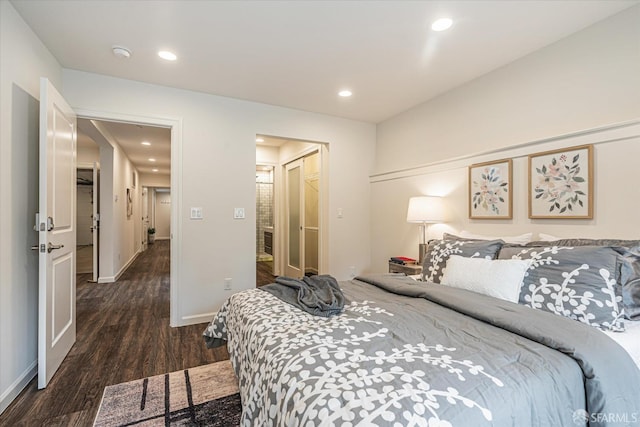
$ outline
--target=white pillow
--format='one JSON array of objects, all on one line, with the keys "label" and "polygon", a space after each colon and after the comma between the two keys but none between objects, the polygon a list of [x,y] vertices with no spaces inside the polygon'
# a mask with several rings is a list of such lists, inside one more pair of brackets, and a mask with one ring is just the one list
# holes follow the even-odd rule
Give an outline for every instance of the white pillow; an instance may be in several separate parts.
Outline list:
[{"label": "white pillow", "polygon": [[551,235],[543,233],[539,233],[539,240],[544,241],[551,241],[562,240],[560,239],[562,238]]},{"label": "white pillow", "polygon": [[485,240],[496,240],[500,239],[507,243],[523,245],[524,244],[531,242],[533,233],[526,233],[521,235],[513,236],[504,236],[500,237],[488,236],[480,235],[471,233],[463,230],[458,235],[463,238]]},{"label": "white pillow", "polygon": [[513,259],[503,260],[489,260],[481,258],[473,258],[451,255],[448,261],[441,280],[441,284],[468,290],[517,303],[519,299],[520,289],[525,273],[530,266],[531,260],[517,260]]}]

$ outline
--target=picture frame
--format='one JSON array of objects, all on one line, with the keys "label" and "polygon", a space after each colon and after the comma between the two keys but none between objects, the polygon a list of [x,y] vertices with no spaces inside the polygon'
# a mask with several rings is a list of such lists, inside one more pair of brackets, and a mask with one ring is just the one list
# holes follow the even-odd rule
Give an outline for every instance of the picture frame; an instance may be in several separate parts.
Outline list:
[{"label": "picture frame", "polygon": [[512,219],[512,207],[513,203],[512,188],[512,159],[503,159],[499,160],[469,165],[468,170],[469,192],[468,196],[469,208],[469,219]]},{"label": "picture frame", "polygon": [[132,193],[131,188],[126,188],[126,212],[127,218],[131,217],[133,213],[133,206]]},{"label": "picture frame", "polygon": [[528,156],[528,211],[530,219],[593,219],[593,188],[594,183],[593,172],[593,145],[582,145],[532,154]]}]

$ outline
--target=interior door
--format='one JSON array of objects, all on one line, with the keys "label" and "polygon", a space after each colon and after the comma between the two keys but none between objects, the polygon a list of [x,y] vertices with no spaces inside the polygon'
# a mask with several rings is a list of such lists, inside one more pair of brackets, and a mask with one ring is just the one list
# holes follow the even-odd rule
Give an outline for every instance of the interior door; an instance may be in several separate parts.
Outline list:
[{"label": "interior door", "polygon": [[92,191],[93,191],[92,220],[92,234],[93,256],[93,276],[92,281],[97,283],[99,275],[98,273],[99,265],[99,199],[100,201],[99,192],[100,187],[99,182],[100,175],[98,162],[94,162],[93,167],[93,186]]},{"label": "interior door", "polygon": [[38,388],[45,388],[76,340],[76,265],[76,139],[77,135],[76,115],[50,82],[42,77],[40,90],[39,195],[38,232],[39,236],[39,297],[38,362]]},{"label": "interior door", "polygon": [[143,251],[147,249],[148,241],[149,215],[149,208],[148,210],[149,202],[149,191],[147,187],[143,187],[142,190],[141,204],[142,210],[142,231],[141,229],[142,247]]},{"label": "interior door", "polygon": [[285,222],[286,241],[285,248],[285,275],[289,277],[300,278],[304,275],[304,235],[303,231],[304,223],[304,202],[303,189],[304,184],[303,163],[301,159],[290,163],[285,166],[285,195],[286,193]]}]

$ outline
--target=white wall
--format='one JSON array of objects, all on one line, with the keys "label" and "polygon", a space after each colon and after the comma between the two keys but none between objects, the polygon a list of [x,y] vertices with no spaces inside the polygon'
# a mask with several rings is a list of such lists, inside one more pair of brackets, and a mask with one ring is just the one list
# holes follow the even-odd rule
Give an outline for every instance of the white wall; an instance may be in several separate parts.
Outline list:
[{"label": "white wall", "polygon": [[[109,233],[113,239],[113,264],[104,268],[101,261],[100,268],[100,276],[99,281],[104,282],[112,281],[118,277],[135,258],[141,249],[142,242],[140,236],[141,203],[140,198],[141,186],[137,185],[133,189],[133,174],[137,172],[130,161],[117,143],[113,143],[113,199],[109,200],[112,205],[113,221],[110,228],[103,227],[100,238]],[[133,212],[132,216],[127,216],[127,189],[130,189],[133,203]],[[104,205],[100,204],[102,210]]]},{"label": "white wall", "polygon": [[160,175],[156,174],[140,173],[139,176],[141,186],[150,187],[160,187],[167,188],[171,186],[170,176],[165,174]]},{"label": "white wall", "polygon": [[502,148],[576,131],[638,118],[640,110],[640,6],[636,6],[494,71],[380,124],[377,129],[376,171],[381,172],[410,167],[498,148]]},{"label": "white wall", "polygon": [[[99,122],[95,125],[85,120],[80,122],[83,133],[93,140],[99,148],[100,178],[99,209],[100,216],[99,261],[99,283],[112,283],[125,271],[127,266],[133,261],[142,248],[141,223],[141,188],[139,174],[117,142]],[[133,212],[131,216],[127,216],[127,189],[130,189],[133,202]],[[136,187],[132,187],[135,181]]]},{"label": "white wall", "polygon": [[31,245],[37,243],[38,235],[33,231],[34,215],[38,208],[38,162],[39,78],[46,75],[57,88],[61,89],[61,68],[55,59],[26,24],[8,1],[0,1],[0,212],[0,344],[0,413],[4,410],[12,400],[36,373],[37,352],[38,264],[37,253],[30,250]]},{"label": "white wall", "polygon": [[[223,290],[224,278],[232,278],[234,291],[255,287],[255,194],[256,134],[276,135],[298,139],[328,142],[330,160],[329,195],[329,272],[339,278],[349,278],[349,266],[355,266],[357,271],[369,270],[369,176],[372,171],[375,139],[375,125],[289,109],[69,70],[63,70],[63,93],[73,108],[94,111],[119,112],[126,115],[181,120],[181,164],[171,166],[180,168],[180,188],[172,188],[173,203],[178,205],[178,239],[177,255],[180,266],[177,279],[178,303],[178,323],[183,324],[206,321],[230,293]],[[191,206],[203,208],[204,219],[196,221],[188,220]],[[246,220],[233,220],[233,207],[245,207]],[[338,219],[336,213],[338,208],[343,208],[344,218]]]},{"label": "white wall", "polygon": [[86,146],[78,147],[77,154],[77,165],[89,164],[93,164],[95,162],[99,162],[99,148],[97,144],[93,144],[92,146]]},{"label": "white wall", "polygon": [[278,163],[279,157],[279,148],[275,147],[267,146],[256,146],[256,164],[275,165]]},{"label": "white wall", "polygon": [[154,222],[156,231],[156,240],[166,240],[170,238],[171,200],[171,194],[168,192],[160,191],[156,191],[155,204],[155,218]]},{"label": "white wall", "polygon": [[[640,6],[636,6],[443,95],[378,125],[376,157],[376,173],[372,175],[372,266],[375,271],[385,271],[389,255],[417,255],[418,226],[406,223],[406,211],[409,197],[423,194],[446,195],[451,219],[445,225],[432,226],[431,237],[438,237],[444,231],[468,230],[486,234],[516,234],[530,231],[554,234],[563,237],[597,237],[640,238],[640,228],[636,215],[640,208],[640,189],[631,178],[637,175],[637,160],[640,148],[637,125],[565,138],[553,137],[640,118]],[[527,209],[527,154],[581,143],[595,143],[595,215],[593,220],[529,220]],[[514,157],[514,220],[469,220],[467,209],[467,168],[471,163]]]}]

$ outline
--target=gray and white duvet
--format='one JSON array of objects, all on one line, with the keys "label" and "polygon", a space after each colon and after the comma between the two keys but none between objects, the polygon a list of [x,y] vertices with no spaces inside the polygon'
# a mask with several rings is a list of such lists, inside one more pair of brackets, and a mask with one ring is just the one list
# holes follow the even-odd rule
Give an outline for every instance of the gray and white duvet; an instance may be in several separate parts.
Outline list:
[{"label": "gray and white duvet", "polygon": [[346,298],[344,313],[328,318],[310,315],[259,289],[237,293],[227,300],[204,332],[209,347],[226,343],[238,378],[243,409],[242,426],[439,426],[640,426],[640,372],[622,348],[601,332],[569,319],[467,291],[434,284],[426,284],[395,276],[371,276],[340,283]]}]

